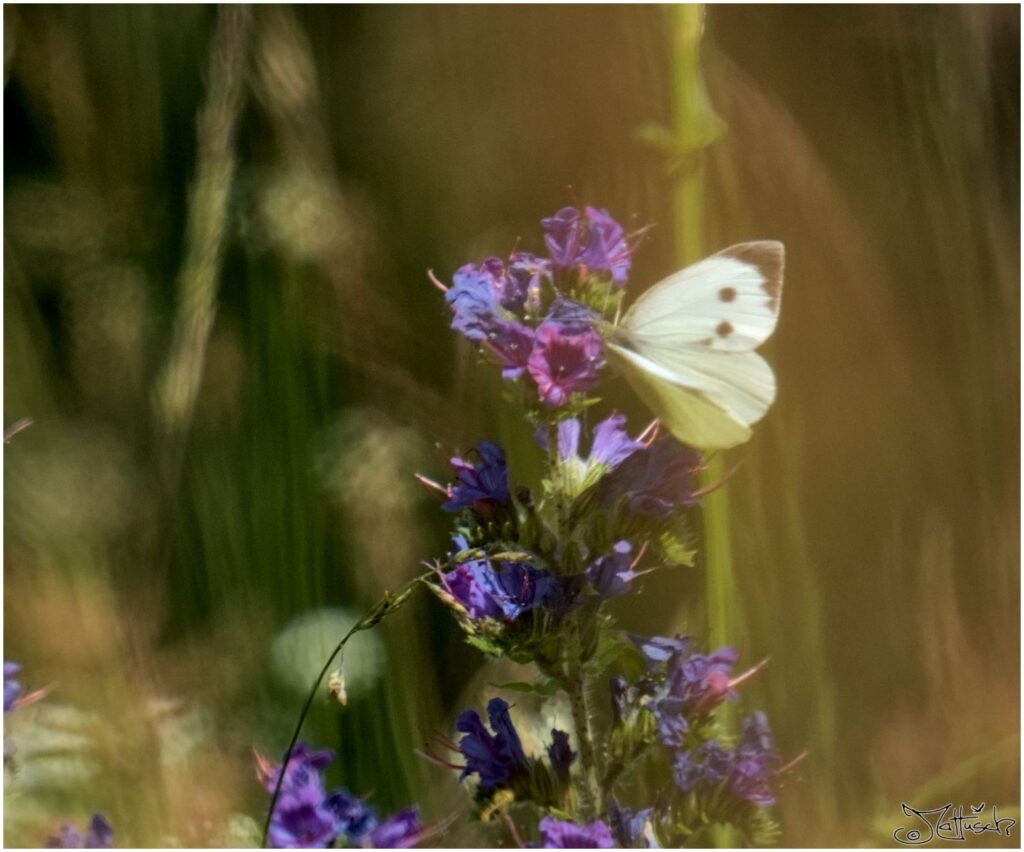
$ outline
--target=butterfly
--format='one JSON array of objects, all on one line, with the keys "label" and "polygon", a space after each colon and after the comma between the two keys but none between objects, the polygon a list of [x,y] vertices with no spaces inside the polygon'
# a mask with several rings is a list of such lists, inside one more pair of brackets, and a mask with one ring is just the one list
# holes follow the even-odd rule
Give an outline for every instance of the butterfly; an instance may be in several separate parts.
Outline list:
[{"label": "butterfly", "polygon": [[751,438],[751,426],[761,419],[775,398],[775,375],[766,361],[754,351],[772,334],[778,321],[784,270],[784,246],[777,241],[756,241],[735,245],[670,275],[643,294],[611,329],[606,345],[610,360],[677,440],[699,449],[722,449],[742,444]]}]

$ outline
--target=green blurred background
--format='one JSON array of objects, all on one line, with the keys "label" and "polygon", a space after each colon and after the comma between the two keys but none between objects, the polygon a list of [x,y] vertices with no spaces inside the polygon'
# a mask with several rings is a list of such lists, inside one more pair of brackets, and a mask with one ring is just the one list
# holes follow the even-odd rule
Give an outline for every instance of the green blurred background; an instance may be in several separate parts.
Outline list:
[{"label": "green blurred background", "polygon": [[[4,658],[23,661],[26,687],[57,686],[47,700],[4,718],[17,750],[5,789],[5,841],[34,846],[61,820],[105,811],[121,845],[244,844],[267,801],[254,779],[251,748],[279,754],[322,653],[355,616],[445,548],[445,519],[410,474],[444,475],[447,454],[487,436],[506,442],[516,464],[529,464],[530,436],[501,399],[500,382],[448,331],[445,307],[425,276],[513,248],[543,249],[537,220],[579,197],[633,225],[655,224],[634,265],[634,294],[692,255],[748,238],[781,238],[788,248],[786,308],[769,352],[779,380],[779,399],[751,443],[728,459],[743,464],[712,508],[698,569],[650,578],[644,597],[618,614],[629,628],[727,637],[748,662],[772,658],[742,702],[768,710],[784,754],[810,753],[782,790],[779,811],[786,845],[890,844],[900,804],[997,803],[1001,815],[1019,816],[1019,77],[1018,6],[710,7],[702,23],[696,7],[4,7],[4,424],[34,419],[5,449]],[[305,736],[341,753],[330,780],[370,793],[383,809],[419,802],[432,820],[465,808],[466,792],[412,751],[515,668],[483,664],[436,602],[422,594],[348,655],[349,706],[317,702]],[[648,415],[617,380],[605,396],[639,425]],[[460,819],[445,843],[493,842]]]}]

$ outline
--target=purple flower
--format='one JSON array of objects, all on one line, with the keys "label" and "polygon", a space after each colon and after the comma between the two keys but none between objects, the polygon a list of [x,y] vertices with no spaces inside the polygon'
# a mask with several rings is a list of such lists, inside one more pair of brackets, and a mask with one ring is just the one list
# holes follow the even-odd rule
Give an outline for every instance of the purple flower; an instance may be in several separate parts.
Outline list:
[{"label": "purple flower", "polygon": [[587,579],[596,592],[603,598],[615,597],[629,591],[631,581],[638,575],[631,568],[631,544],[627,541],[620,541],[614,545],[613,553],[598,558],[586,570]]},{"label": "purple flower", "polygon": [[731,773],[733,766],[733,754],[712,740],[702,744],[698,750],[677,753],[673,766],[673,777],[680,790],[687,792],[700,786],[715,787]]},{"label": "purple flower", "polygon": [[450,488],[450,500],[441,506],[446,511],[457,512],[465,508],[471,508],[481,514],[489,514],[496,505],[507,505],[510,500],[508,471],[504,451],[498,444],[488,441],[478,443],[475,449],[478,460],[475,464],[459,457],[454,457],[450,460],[456,475],[456,483]]},{"label": "purple flower", "polygon": [[516,252],[511,256],[501,297],[501,302],[504,307],[522,316],[525,312],[534,313],[539,309],[541,298],[541,287],[544,279],[551,280],[551,265],[549,261],[526,252]]},{"label": "purple flower", "polygon": [[648,667],[653,670],[659,668],[663,663],[667,663],[672,657],[684,655],[690,649],[691,641],[687,638],[677,634],[674,638],[662,637],[645,637],[630,633],[630,638],[637,646],[648,662]]},{"label": "purple flower", "polygon": [[744,720],[741,737],[735,749],[735,763],[728,782],[730,790],[737,796],[758,805],[769,806],[775,802],[774,794],[769,785],[777,775],[778,755],[774,748],[774,740],[765,714],[757,710]]},{"label": "purple flower", "polygon": [[323,799],[323,807],[334,816],[334,828],[337,835],[344,835],[351,844],[361,844],[377,826],[378,822],[375,811],[360,798],[345,790],[338,790]]},{"label": "purple flower", "polygon": [[321,785],[319,777],[308,773],[303,782],[281,792],[269,827],[268,842],[272,848],[323,848],[331,844],[340,833],[337,816],[328,804],[328,799]]},{"label": "purple flower", "polygon": [[46,844],[48,848],[98,848],[102,849],[113,848],[113,831],[111,826],[101,813],[97,813],[92,816],[87,830],[83,836],[74,826],[67,824],[62,825],[59,835],[50,837]]},{"label": "purple flower", "polygon": [[554,299],[545,318],[545,322],[550,322],[560,326],[563,331],[576,333],[592,329],[600,318],[600,314],[591,308],[575,300],[559,294]]},{"label": "purple flower", "polygon": [[23,686],[14,678],[21,670],[21,665],[14,662],[4,661],[4,713],[10,712],[14,708],[14,704],[23,692]]},{"label": "purple flower", "polygon": [[[539,606],[557,612],[565,607],[565,594],[558,579],[545,570],[520,562],[505,562],[496,568],[488,558],[478,558],[457,564],[453,570],[442,575],[442,584],[447,591],[472,619],[492,618],[513,621],[525,612]],[[459,551],[469,549],[465,537],[456,536],[454,542]]]},{"label": "purple flower", "polygon": [[425,827],[420,819],[418,809],[412,807],[398,812],[380,824],[371,834],[369,838],[369,847],[374,848],[413,848],[423,836]]},{"label": "purple flower", "polygon": [[615,799],[610,799],[608,803],[608,813],[611,830],[620,847],[625,848],[658,848],[651,829],[653,819],[654,809],[649,807],[633,813],[629,808],[619,805]]},{"label": "purple flower", "polygon": [[482,791],[490,791],[499,787],[507,786],[520,774],[528,771],[527,759],[523,751],[521,742],[508,713],[509,705],[500,698],[493,698],[488,704],[488,716],[493,734],[488,731],[476,710],[466,709],[457,718],[456,729],[466,735],[459,741],[459,750],[466,760],[466,765],[460,780],[474,773],[478,774]]},{"label": "purple flower", "polygon": [[531,328],[517,322],[508,322],[497,320],[487,338],[487,346],[498,357],[504,379],[512,381],[519,378],[526,372],[530,356],[533,350],[535,334]]},{"label": "purple flower", "polygon": [[[281,784],[282,791],[298,784],[306,783],[310,774],[318,776],[320,772],[332,763],[335,757],[334,752],[328,749],[313,751],[305,741],[299,741],[293,749],[285,771],[285,777]],[[262,764],[260,773],[265,790],[272,793],[276,789],[280,767],[272,767]]]},{"label": "purple flower", "polygon": [[[590,449],[586,457],[580,456],[581,421],[577,418],[569,418],[559,421],[556,436],[559,461],[558,473],[560,489],[570,498],[575,498],[594,485],[607,473],[614,469],[633,453],[642,448],[642,444],[630,438],[624,430],[625,418],[616,413],[594,426]],[[545,432],[538,430],[536,439],[547,449],[548,438]]]},{"label": "purple flower", "polygon": [[659,686],[650,704],[658,724],[658,738],[664,744],[670,746],[680,746],[689,727],[689,718],[708,712],[727,698],[736,697],[729,687],[732,669],[738,656],[732,648],[724,647],[709,655],[694,654],[687,656],[680,654],[671,656],[668,661],[664,685]]},{"label": "purple flower", "polygon": [[554,216],[542,219],[541,224],[546,231],[545,240],[552,265],[564,268],[575,264],[580,254],[583,225],[580,220],[579,211],[574,207],[565,207],[558,211]]},{"label": "purple flower", "polygon": [[557,729],[551,729],[552,740],[547,750],[551,765],[557,777],[564,782],[568,779],[570,767],[576,757],[576,753],[571,750],[568,734]]},{"label": "purple flower", "polygon": [[558,820],[551,816],[546,816],[539,824],[542,848],[565,848],[569,849],[590,848],[614,848],[614,842],[611,832],[607,825],[601,820],[595,821],[588,826],[580,826],[574,822]]},{"label": "purple flower", "polygon": [[621,287],[627,282],[631,261],[632,250],[627,243],[625,232],[621,225],[609,215],[606,210],[600,210],[587,206],[586,211],[588,222],[588,237],[586,245],[578,260],[591,270],[610,271],[614,285]]},{"label": "purple flower", "polygon": [[491,259],[478,266],[471,264],[464,265],[458,269],[453,277],[453,285],[444,296],[453,312],[451,327],[461,332],[467,339],[479,342],[484,341],[489,333],[493,330],[499,305],[498,298],[498,286],[495,276],[495,267]]},{"label": "purple flower", "polygon": [[695,494],[695,476],[701,465],[701,458],[696,452],[683,447],[670,438],[662,437],[641,452],[634,452],[609,476],[601,484],[602,502],[608,508],[624,500],[630,511],[638,515],[649,517],[665,517],[679,506],[696,504],[700,500]]},{"label": "purple flower", "polygon": [[558,323],[544,322],[537,329],[534,347],[528,360],[528,370],[538,387],[540,398],[549,407],[555,408],[564,404],[573,392],[588,391],[597,385],[601,366],[602,342],[597,332],[590,330],[574,333],[565,332]]},{"label": "purple flower", "polygon": [[612,280],[619,287],[626,283],[631,263],[632,252],[622,226],[605,211],[588,206],[583,216],[575,207],[565,207],[553,216],[542,220],[542,225],[546,231],[545,240],[553,266],[561,268],[582,265],[589,271],[610,272]]}]

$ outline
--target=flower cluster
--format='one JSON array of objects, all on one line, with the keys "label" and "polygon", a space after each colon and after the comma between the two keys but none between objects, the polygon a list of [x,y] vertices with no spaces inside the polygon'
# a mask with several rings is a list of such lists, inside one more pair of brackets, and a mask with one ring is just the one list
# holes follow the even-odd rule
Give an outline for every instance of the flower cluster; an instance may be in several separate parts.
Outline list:
[{"label": "flower cluster", "polygon": [[455,729],[462,734],[457,744],[437,734],[434,738],[441,746],[458,753],[463,762],[459,764],[447,761],[431,752],[427,755],[436,763],[460,771],[459,781],[475,776],[477,780],[475,798],[483,807],[492,802],[500,791],[510,792],[516,801],[531,801],[540,806],[561,805],[569,788],[570,770],[578,755],[571,748],[567,732],[551,729],[551,740],[546,750],[547,760],[527,755],[511,718],[509,704],[502,699],[494,697],[487,704],[488,727],[475,709],[466,709],[456,718]]},{"label": "flower cluster", "polygon": [[612,679],[613,759],[624,763],[653,748],[676,782],[674,795],[662,792],[655,805],[636,812],[614,805],[612,825],[621,846],[650,846],[654,837],[671,846],[685,841],[696,825],[707,819],[731,822],[754,830],[759,816],[756,810],[775,803],[772,784],[782,770],[765,714],[756,711],[744,719],[741,734],[732,746],[715,736],[713,712],[723,701],[737,699],[736,688],[760,669],[756,667],[735,678],[732,672],[738,656],[732,648],[722,648],[709,654],[694,653],[691,641],[684,637],[632,637],[632,641],[639,650],[646,666],[645,674],[633,683],[620,676]]},{"label": "flower cluster", "polygon": [[70,824],[63,824],[58,834],[49,838],[46,844],[47,848],[87,849],[104,849],[113,848],[113,829],[102,814],[97,813],[92,816],[87,829],[84,834]]},{"label": "flower cluster", "polygon": [[281,766],[271,766],[263,758],[259,759],[259,775],[267,791],[273,794],[280,782],[280,791],[270,822],[267,841],[273,848],[324,848],[340,841],[350,846],[364,846],[372,848],[412,848],[424,835],[426,830],[416,808],[405,809],[383,821],[379,820],[376,811],[364,801],[343,789],[329,793],[325,791],[321,772],[335,759],[330,750],[312,751],[307,744],[299,742],[292,753],[281,778]]},{"label": "flower cluster", "polygon": [[619,290],[627,281],[633,250],[623,228],[605,210],[566,208],[542,222],[548,254],[546,258],[523,252],[513,252],[507,263],[496,257],[458,268],[445,298],[453,314],[451,326],[495,359],[505,379],[513,382],[528,376],[534,385],[540,402],[549,409],[561,408],[579,394],[596,388],[603,363],[603,342],[597,327],[602,315],[619,306]]}]

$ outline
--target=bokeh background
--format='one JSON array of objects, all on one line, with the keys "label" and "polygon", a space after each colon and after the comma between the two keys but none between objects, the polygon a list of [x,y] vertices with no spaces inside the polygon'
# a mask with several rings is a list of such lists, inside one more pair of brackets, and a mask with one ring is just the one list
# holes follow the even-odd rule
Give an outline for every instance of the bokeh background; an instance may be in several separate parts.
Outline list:
[{"label": "bokeh background", "polygon": [[[747,238],[781,238],[788,248],[787,298],[770,351],[780,396],[752,442],[729,458],[743,465],[709,507],[700,565],[692,571],[652,577],[642,602],[619,610],[626,627],[727,639],[749,660],[772,658],[742,702],[768,710],[785,754],[810,753],[785,784],[778,811],[786,845],[890,844],[902,800],[920,807],[983,801],[1019,818],[1019,232],[1019,6],[928,7],[544,7],[4,7],[4,426],[28,416],[35,422],[4,447],[4,658],[22,661],[27,688],[55,685],[48,699],[4,718],[16,751],[5,782],[5,841],[33,846],[61,821],[106,812],[122,845],[244,845],[267,804],[253,774],[252,747],[278,755],[323,653],[362,610],[418,572],[418,560],[445,551],[445,519],[410,474],[444,475],[448,452],[491,436],[525,459],[530,437],[502,401],[497,374],[477,368],[424,274],[521,247],[542,249],[538,219],[575,199],[605,207],[632,226],[655,225],[634,264],[633,293],[692,258]],[[373,795],[384,810],[418,801],[433,820],[466,808],[466,792],[413,751],[514,670],[482,663],[435,601],[422,594],[347,655],[348,707],[318,700],[305,736],[340,753],[330,779]],[[612,381],[605,397],[639,424],[647,416],[622,383]],[[490,842],[459,820],[445,843]]]}]

